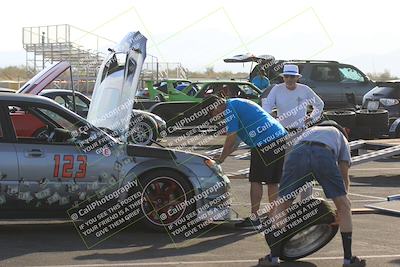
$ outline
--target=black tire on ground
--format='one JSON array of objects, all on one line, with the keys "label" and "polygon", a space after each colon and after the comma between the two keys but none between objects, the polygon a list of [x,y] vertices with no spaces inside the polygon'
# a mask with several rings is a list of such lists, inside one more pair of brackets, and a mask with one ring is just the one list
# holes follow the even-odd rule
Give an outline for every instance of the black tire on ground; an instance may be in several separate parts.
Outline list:
[{"label": "black tire on ground", "polygon": [[387,110],[382,109],[376,110],[378,111],[371,112],[366,109],[356,110],[356,126],[359,127],[367,127],[373,129],[387,129],[389,120],[389,115]]},{"label": "black tire on ground", "polygon": [[[293,204],[287,218],[292,218],[286,223],[287,228],[286,232],[281,233],[278,238],[265,237],[268,243],[268,240],[271,247],[271,242],[281,242],[281,250],[280,259],[287,261],[293,261],[307,256],[317,251],[329,243],[336,234],[338,230],[338,225],[334,224],[335,220],[335,212],[329,203],[321,199],[309,199],[302,202],[296,203]],[[273,235],[275,232],[271,232],[267,235]]]},{"label": "black tire on ground", "polygon": [[344,110],[333,110],[329,111],[325,111],[323,114],[325,119],[332,120],[336,122],[343,127],[344,127],[352,129],[355,127],[356,123],[356,113],[352,111]]},{"label": "black tire on ground", "polygon": [[133,126],[132,124],[131,129],[129,129],[130,133],[128,137],[128,142],[130,143],[142,145],[150,145],[155,141],[157,140],[157,134],[158,134],[156,125],[147,119],[143,119],[143,120],[136,122]]},{"label": "black tire on ground", "polygon": [[[280,259],[287,261],[294,261],[298,259],[303,258],[314,253],[322,248],[330,242],[334,237],[338,231],[339,226],[333,226],[330,224],[316,224],[305,228],[286,242],[286,243],[281,253],[282,253]],[[311,242],[308,240],[314,240]]]},{"label": "black tire on ground", "polygon": [[141,217],[143,217],[143,223],[146,228],[157,231],[164,231],[167,229],[171,232],[171,228],[165,228],[176,222],[191,212],[195,210],[195,203],[191,205],[185,206],[178,210],[174,210],[179,204],[190,200],[194,195],[192,186],[186,177],[175,171],[163,169],[149,172],[139,178],[139,187],[141,191]]}]

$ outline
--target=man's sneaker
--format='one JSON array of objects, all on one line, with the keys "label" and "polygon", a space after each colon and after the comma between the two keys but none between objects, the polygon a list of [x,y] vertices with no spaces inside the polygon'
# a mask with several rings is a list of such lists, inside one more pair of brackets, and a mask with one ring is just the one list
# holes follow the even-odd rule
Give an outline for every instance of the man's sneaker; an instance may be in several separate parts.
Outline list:
[{"label": "man's sneaker", "polygon": [[343,267],[362,267],[366,266],[366,260],[364,259],[362,259],[356,256],[353,256],[351,259],[350,263],[348,264],[343,264]]},{"label": "man's sneaker", "polygon": [[258,218],[254,220],[251,220],[249,216],[242,221],[243,222],[237,223],[235,225],[236,228],[251,230],[257,230],[257,231],[261,230],[262,225],[260,219]]},{"label": "man's sneaker", "polygon": [[279,258],[277,262],[273,262],[270,255],[266,255],[265,257],[259,259],[257,267],[258,266],[280,266],[280,265]]}]

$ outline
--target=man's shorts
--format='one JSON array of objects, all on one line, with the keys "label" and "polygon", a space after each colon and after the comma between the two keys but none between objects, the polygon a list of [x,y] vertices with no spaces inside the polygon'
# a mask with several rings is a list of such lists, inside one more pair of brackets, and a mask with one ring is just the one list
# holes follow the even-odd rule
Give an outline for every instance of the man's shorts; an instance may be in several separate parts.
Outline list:
[{"label": "man's shorts", "polygon": [[293,147],[292,151],[289,153],[284,166],[282,178],[279,189],[279,196],[281,197],[294,198],[300,188],[302,188],[306,183],[316,179],[321,186],[327,198],[333,198],[346,195],[346,193],[343,179],[341,175],[334,155],[331,149],[319,146],[305,144],[299,143]]},{"label": "man's shorts", "polygon": [[284,140],[280,140],[271,143],[265,146],[252,148],[251,151],[249,182],[257,182],[269,184],[279,183],[281,178],[284,160],[285,153]]}]

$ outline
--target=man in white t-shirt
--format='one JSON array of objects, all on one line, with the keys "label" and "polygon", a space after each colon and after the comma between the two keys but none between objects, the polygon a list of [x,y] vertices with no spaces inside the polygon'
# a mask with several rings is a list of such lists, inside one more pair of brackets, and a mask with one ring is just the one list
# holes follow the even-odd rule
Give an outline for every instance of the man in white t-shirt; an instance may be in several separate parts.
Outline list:
[{"label": "man in white t-shirt", "polygon": [[[262,99],[262,107],[270,114],[275,107],[277,110],[277,120],[284,126],[288,133],[286,140],[286,154],[290,153],[292,147],[294,142],[308,126],[310,126],[319,120],[324,107],[324,103],[318,95],[309,87],[303,84],[297,83],[302,76],[297,65],[290,64],[286,64],[283,69],[283,73],[279,75],[283,77],[284,82],[274,86],[266,98]],[[304,199],[312,194],[312,188],[310,188],[301,194],[301,199]],[[310,115],[307,115],[307,110],[308,106],[312,106],[313,109]]]},{"label": "man in white t-shirt", "polygon": [[[287,130],[292,131],[299,129],[305,129],[308,124],[318,121],[323,110],[324,104],[320,97],[309,87],[305,85],[297,83],[302,76],[299,73],[298,65],[286,64],[283,69],[283,73],[279,75],[283,77],[284,83],[276,84],[271,90],[271,91],[266,98],[262,100],[262,106],[268,113],[272,112],[273,108],[277,109],[278,120]],[[307,113],[307,107],[312,105],[313,111],[308,117]]]}]

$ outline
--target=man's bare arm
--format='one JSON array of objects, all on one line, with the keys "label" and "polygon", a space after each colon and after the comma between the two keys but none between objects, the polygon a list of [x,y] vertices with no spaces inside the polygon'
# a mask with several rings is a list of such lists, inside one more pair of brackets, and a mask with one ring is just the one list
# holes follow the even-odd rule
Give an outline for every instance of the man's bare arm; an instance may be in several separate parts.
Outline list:
[{"label": "man's bare arm", "polygon": [[341,175],[342,175],[345,186],[346,192],[349,192],[350,179],[349,178],[349,163],[346,161],[339,161],[339,167]]},{"label": "man's bare arm", "polygon": [[236,133],[232,133],[227,136],[225,141],[221,155],[215,160],[218,160],[221,164],[236,148],[235,143],[237,138],[237,134]]}]

